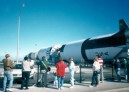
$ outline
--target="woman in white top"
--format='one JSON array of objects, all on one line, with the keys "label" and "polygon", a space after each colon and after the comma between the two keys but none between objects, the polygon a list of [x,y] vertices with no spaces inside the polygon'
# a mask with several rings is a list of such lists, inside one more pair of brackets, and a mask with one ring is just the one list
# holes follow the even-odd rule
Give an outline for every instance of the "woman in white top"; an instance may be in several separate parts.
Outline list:
[{"label": "woman in white top", "polygon": [[75,64],[73,60],[73,58],[69,58],[69,63],[70,61],[69,67],[70,79],[71,87],[69,88],[73,88],[74,86],[74,76],[75,68]]},{"label": "woman in white top", "polygon": [[98,60],[97,56],[95,59],[94,57],[93,70],[92,81],[90,86],[88,87],[94,87],[92,86],[98,87],[98,76],[100,69],[100,65],[98,61]]}]

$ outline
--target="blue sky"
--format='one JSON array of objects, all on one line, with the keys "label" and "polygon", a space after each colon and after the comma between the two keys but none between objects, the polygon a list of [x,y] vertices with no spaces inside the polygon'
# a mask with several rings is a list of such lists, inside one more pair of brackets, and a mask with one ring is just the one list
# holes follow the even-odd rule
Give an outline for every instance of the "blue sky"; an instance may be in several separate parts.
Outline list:
[{"label": "blue sky", "polygon": [[62,44],[73,41],[84,39],[91,37],[103,35],[113,33],[119,31],[118,22],[118,20],[122,18],[129,24],[129,15],[128,11],[129,7],[129,0],[0,0],[0,43],[1,41],[0,50],[0,59],[7,53],[11,54],[12,57],[16,57],[17,47],[17,42],[18,20],[18,16],[20,12],[20,8],[21,8],[23,2],[25,6],[22,10],[20,16],[21,16],[20,43],[20,52],[19,50],[20,57],[22,57],[30,52],[37,51],[44,47],[47,47],[52,46],[56,44]]}]

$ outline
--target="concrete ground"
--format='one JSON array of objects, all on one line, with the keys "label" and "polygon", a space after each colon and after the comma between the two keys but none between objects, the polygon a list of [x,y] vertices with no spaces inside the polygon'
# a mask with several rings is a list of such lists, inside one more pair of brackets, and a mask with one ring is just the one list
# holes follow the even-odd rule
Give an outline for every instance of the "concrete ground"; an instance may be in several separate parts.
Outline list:
[{"label": "concrete ground", "polygon": [[32,86],[29,87],[29,90],[21,90],[17,87],[13,88],[13,92],[56,92],[54,91],[61,92],[69,92],[67,91],[74,92],[129,92],[129,83],[125,82],[127,81],[122,80],[122,82],[117,82],[113,81],[115,82],[108,81],[104,81],[104,83],[102,83],[97,87],[89,87],[89,86],[91,82],[85,81],[84,81],[81,83],[75,83],[75,87],[73,88],[69,88],[70,86],[70,84],[66,84],[65,82],[63,89],[64,90],[59,90],[52,84],[48,85],[48,86],[47,88]]},{"label": "concrete ground", "polygon": [[[56,92],[54,91],[65,92],[69,91],[72,92],[129,92],[129,82],[128,84],[124,78],[122,78],[122,82],[118,82],[113,80],[113,81],[111,80],[112,76],[112,72],[111,74],[112,69],[110,68],[104,68],[104,75],[105,79],[103,84],[102,82],[99,86],[100,87],[96,87],[90,88],[89,86],[91,82],[92,72],[92,68],[83,68],[82,71],[82,83],[79,83],[80,79],[80,73],[79,68],[76,68],[75,78],[76,82],[75,83],[75,87],[72,89],[68,88],[70,87],[69,80],[69,76],[68,69],[66,69],[66,74],[64,86],[63,90],[59,90],[53,85],[52,81],[54,80],[54,76],[53,76],[52,72],[55,71],[55,67],[52,67],[52,71],[48,74],[48,80],[49,84],[47,88],[39,87],[34,86],[35,82],[36,84],[37,79],[37,75],[36,74],[34,79],[30,79],[29,86],[29,90],[20,90],[20,88],[21,84],[16,82],[13,87],[13,92]],[[2,83],[3,79],[1,80],[0,81],[0,92],[2,92]],[[123,70],[121,70],[121,75],[123,75]],[[115,72],[114,75],[114,76],[116,80]]]}]

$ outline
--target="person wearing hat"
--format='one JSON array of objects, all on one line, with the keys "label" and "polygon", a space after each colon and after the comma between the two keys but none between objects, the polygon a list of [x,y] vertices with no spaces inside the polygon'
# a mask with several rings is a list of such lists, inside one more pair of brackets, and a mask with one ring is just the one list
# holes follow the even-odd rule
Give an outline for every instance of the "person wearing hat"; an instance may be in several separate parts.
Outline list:
[{"label": "person wearing hat", "polygon": [[[2,60],[4,68],[4,75],[3,86],[3,90],[4,92],[9,91],[14,91],[12,90],[13,82],[13,73],[12,75],[13,68],[15,64],[14,63],[10,58],[10,56],[11,55],[7,54],[5,55],[5,59]],[[6,88],[6,84],[8,79],[9,81],[9,85],[7,90]]]}]

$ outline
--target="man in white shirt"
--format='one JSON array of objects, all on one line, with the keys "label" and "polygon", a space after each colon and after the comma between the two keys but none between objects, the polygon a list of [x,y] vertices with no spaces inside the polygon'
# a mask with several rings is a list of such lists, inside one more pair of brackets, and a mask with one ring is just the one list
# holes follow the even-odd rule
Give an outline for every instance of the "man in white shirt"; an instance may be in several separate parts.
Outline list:
[{"label": "man in white shirt", "polygon": [[23,62],[22,65],[23,66],[22,71],[22,78],[21,91],[23,88],[25,83],[27,84],[25,86],[27,90],[28,88],[28,84],[31,70],[31,62],[30,62],[28,57],[25,57]]}]

